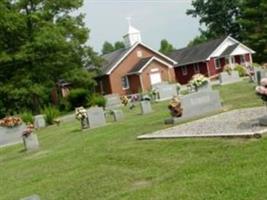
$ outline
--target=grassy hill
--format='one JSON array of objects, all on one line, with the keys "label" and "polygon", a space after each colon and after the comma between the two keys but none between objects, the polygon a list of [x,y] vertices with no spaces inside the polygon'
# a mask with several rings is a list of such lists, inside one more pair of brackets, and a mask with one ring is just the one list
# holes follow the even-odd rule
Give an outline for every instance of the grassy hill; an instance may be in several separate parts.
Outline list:
[{"label": "grassy hill", "polygon": [[[108,199],[112,200],[125,199],[141,200],[148,199],[158,200],[175,199],[191,200],[210,199],[222,200],[229,199],[267,199],[266,187],[267,183],[267,138],[257,139],[185,139],[138,141],[135,136],[169,127],[163,124],[163,120],[169,115],[167,108],[167,102],[153,104],[154,113],[145,116],[139,115],[139,108],[126,112],[126,118],[123,122],[109,123],[107,126],[91,130],[81,131],[79,122],[63,124],[59,127],[54,126],[38,131],[38,135],[41,146],[40,152],[32,153],[22,152],[23,144],[5,148],[0,148],[0,200],[16,200],[32,194],[39,194],[42,200],[66,199],[71,200],[84,199],[82,200]],[[254,85],[245,82],[214,88],[220,90],[225,109],[229,110],[237,108],[259,106],[263,104],[254,93]]]}]

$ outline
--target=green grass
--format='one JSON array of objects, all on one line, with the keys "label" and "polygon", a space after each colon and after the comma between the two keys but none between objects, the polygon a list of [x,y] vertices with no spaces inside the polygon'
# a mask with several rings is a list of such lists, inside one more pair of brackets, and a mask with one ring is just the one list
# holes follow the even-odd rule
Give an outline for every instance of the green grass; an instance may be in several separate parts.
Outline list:
[{"label": "green grass", "polygon": [[[39,131],[38,135],[41,145],[40,151],[33,153],[22,152],[23,146],[19,145],[0,149],[0,200],[16,200],[32,194],[38,194],[44,200],[64,199],[77,200],[81,199],[85,200],[106,199],[114,200],[123,199],[144,200],[151,199],[156,200],[160,199],[164,200],[168,199],[199,200],[252,199],[263,200],[267,199],[266,187],[267,183],[267,138],[253,139],[184,139],[140,141],[136,140],[136,136],[156,130],[169,127],[163,124],[163,120],[169,115],[166,107],[168,102],[153,104],[154,113],[144,116],[139,115],[139,107],[131,112],[127,111],[125,120],[121,122],[111,123],[104,127],[91,130],[81,131],[79,121],[59,126],[52,126]],[[225,106],[229,109],[262,105],[254,93],[253,86],[246,82],[239,83],[215,88],[220,90]]]}]

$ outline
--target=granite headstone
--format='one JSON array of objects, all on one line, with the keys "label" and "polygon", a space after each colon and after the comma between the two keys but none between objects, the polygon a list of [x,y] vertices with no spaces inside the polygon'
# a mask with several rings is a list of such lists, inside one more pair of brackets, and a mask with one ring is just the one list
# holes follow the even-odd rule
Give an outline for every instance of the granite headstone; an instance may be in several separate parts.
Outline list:
[{"label": "granite headstone", "polygon": [[175,84],[169,84],[165,83],[163,84],[159,84],[153,87],[155,88],[158,93],[158,100],[161,101],[168,100],[170,99],[174,97],[172,96],[176,96],[178,95],[177,90],[177,85]]},{"label": "granite headstone", "polygon": [[150,101],[142,101],[140,102],[141,110],[141,114],[147,114],[152,112],[152,109]]},{"label": "granite headstone", "polygon": [[124,119],[124,114],[122,110],[113,110],[111,111],[114,121],[120,121]]},{"label": "granite headstone", "polygon": [[220,98],[219,91],[205,91],[207,92],[202,92],[192,93],[181,97],[181,104],[183,109],[183,113],[182,117],[178,118],[169,118],[165,120],[166,125],[167,124],[172,123],[176,123],[180,121],[203,115],[214,112],[220,111],[222,108]]},{"label": "granite headstone", "polygon": [[38,138],[36,134],[33,133],[27,136],[23,136],[23,142],[26,150],[29,151],[34,151],[39,149],[39,143]]},{"label": "granite headstone", "polygon": [[222,85],[229,84],[241,81],[241,80],[237,71],[231,71],[231,73],[230,74],[226,72],[224,72],[220,73],[219,78],[220,84]]},{"label": "granite headstone", "polygon": [[5,145],[13,144],[22,142],[21,141],[21,137],[23,132],[26,128],[26,125],[24,124],[22,124],[18,126],[12,128],[0,127],[0,146]]},{"label": "granite headstone", "polygon": [[88,123],[89,127],[90,128],[94,128],[102,126],[106,124],[106,121],[104,111],[102,107],[92,107],[87,110]]},{"label": "granite headstone", "polygon": [[43,115],[37,115],[35,116],[34,117],[34,127],[38,129],[38,128],[42,128],[46,127],[45,116]]},{"label": "granite headstone", "polygon": [[106,104],[105,109],[115,109],[121,107],[122,105],[120,98],[118,94],[111,94],[109,95],[105,95],[104,97],[106,100]]}]

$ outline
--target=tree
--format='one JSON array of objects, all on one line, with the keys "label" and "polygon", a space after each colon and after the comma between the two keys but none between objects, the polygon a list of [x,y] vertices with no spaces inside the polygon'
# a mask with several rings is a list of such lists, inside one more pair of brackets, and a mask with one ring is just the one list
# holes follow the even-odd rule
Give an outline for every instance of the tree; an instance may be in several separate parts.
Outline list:
[{"label": "tree", "polygon": [[164,54],[166,55],[172,52],[174,49],[172,45],[173,44],[170,44],[166,39],[162,39],[164,40],[161,40],[161,43],[159,51]]},{"label": "tree", "polygon": [[256,50],[256,54],[254,55],[254,59],[258,62],[266,62],[267,60],[267,16],[266,12],[267,8],[267,2],[263,0],[244,0],[241,9],[241,15],[239,19],[242,29],[242,37],[244,40],[243,42],[245,43],[253,49]]},{"label": "tree", "polygon": [[30,109],[38,113],[40,107],[50,103],[49,95],[57,80],[62,78],[66,73],[72,70],[82,71],[86,65],[93,64],[98,67],[100,64],[97,54],[86,44],[89,35],[89,31],[85,26],[83,20],[85,15],[73,15],[72,12],[82,6],[83,0],[77,0],[52,1],[40,0],[4,0],[0,2],[0,68],[0,81],[1,85],[0,92],[2,103],[7,112],[18,111],[22,109]]},{"label": "tree", "polygon": [[199,23],[205,25],[206,30],[200,29],[202,35],[208,39],[217,37],[223,35],[230,35],[237,39],[240,39],[240,25],[237,20],[240,15],[240,0],[219,0],[221,1],[215,0],[193,0],[192,3],[193,9],[189,9],[186,13],[191,16],[200,18]]},{"label": "tree", "polygon": [[114,49],[113,45],[109,42],[105,41],[102,48],[102,54],[105,54],[110,53],[114,51]]},{"label": "tree", "polygon": [[114,45],[111,43],[107,41],[105,41],[102,48],[102,54],[105,54],[110,53],[122,48],[125,48],[125,44],[123,42],[119,41],[115,42]]},{"label": "tree", "polygon": [[197,45],[207,41],[208,40],[206,36],[202,34],[198,36],[197,36],[192,40],[189,42],[187,46],[189,47]]},{"label": "tree", "polygon": [[114,46],[115,50],[123,48],[125,48],[125,44],[121,41],[116,41],[118,42],[115,42]]}]

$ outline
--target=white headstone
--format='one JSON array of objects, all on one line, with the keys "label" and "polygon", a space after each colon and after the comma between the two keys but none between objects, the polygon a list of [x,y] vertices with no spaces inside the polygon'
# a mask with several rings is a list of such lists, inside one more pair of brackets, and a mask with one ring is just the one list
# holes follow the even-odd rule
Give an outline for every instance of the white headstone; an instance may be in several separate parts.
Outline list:
[{"label": "white headstone", "polygon": [[92,107],[87,110],[87,112],[89,128],[94,128],[102,126],[106,124],[106,121],[104,112],[102,107]]},{"label": "white headstone", "polygon": [[38,128],[42,128],[46,127],[46,125],[45,116],[43,115],[38,115],[34,116],[34,127],[38,129]]},{"label": "white headstone", "polygon": [[140,102],[141,110],[142,115],[143,114],[147,114],[152,112],[152,109],[150,101],[142,101]]}]

